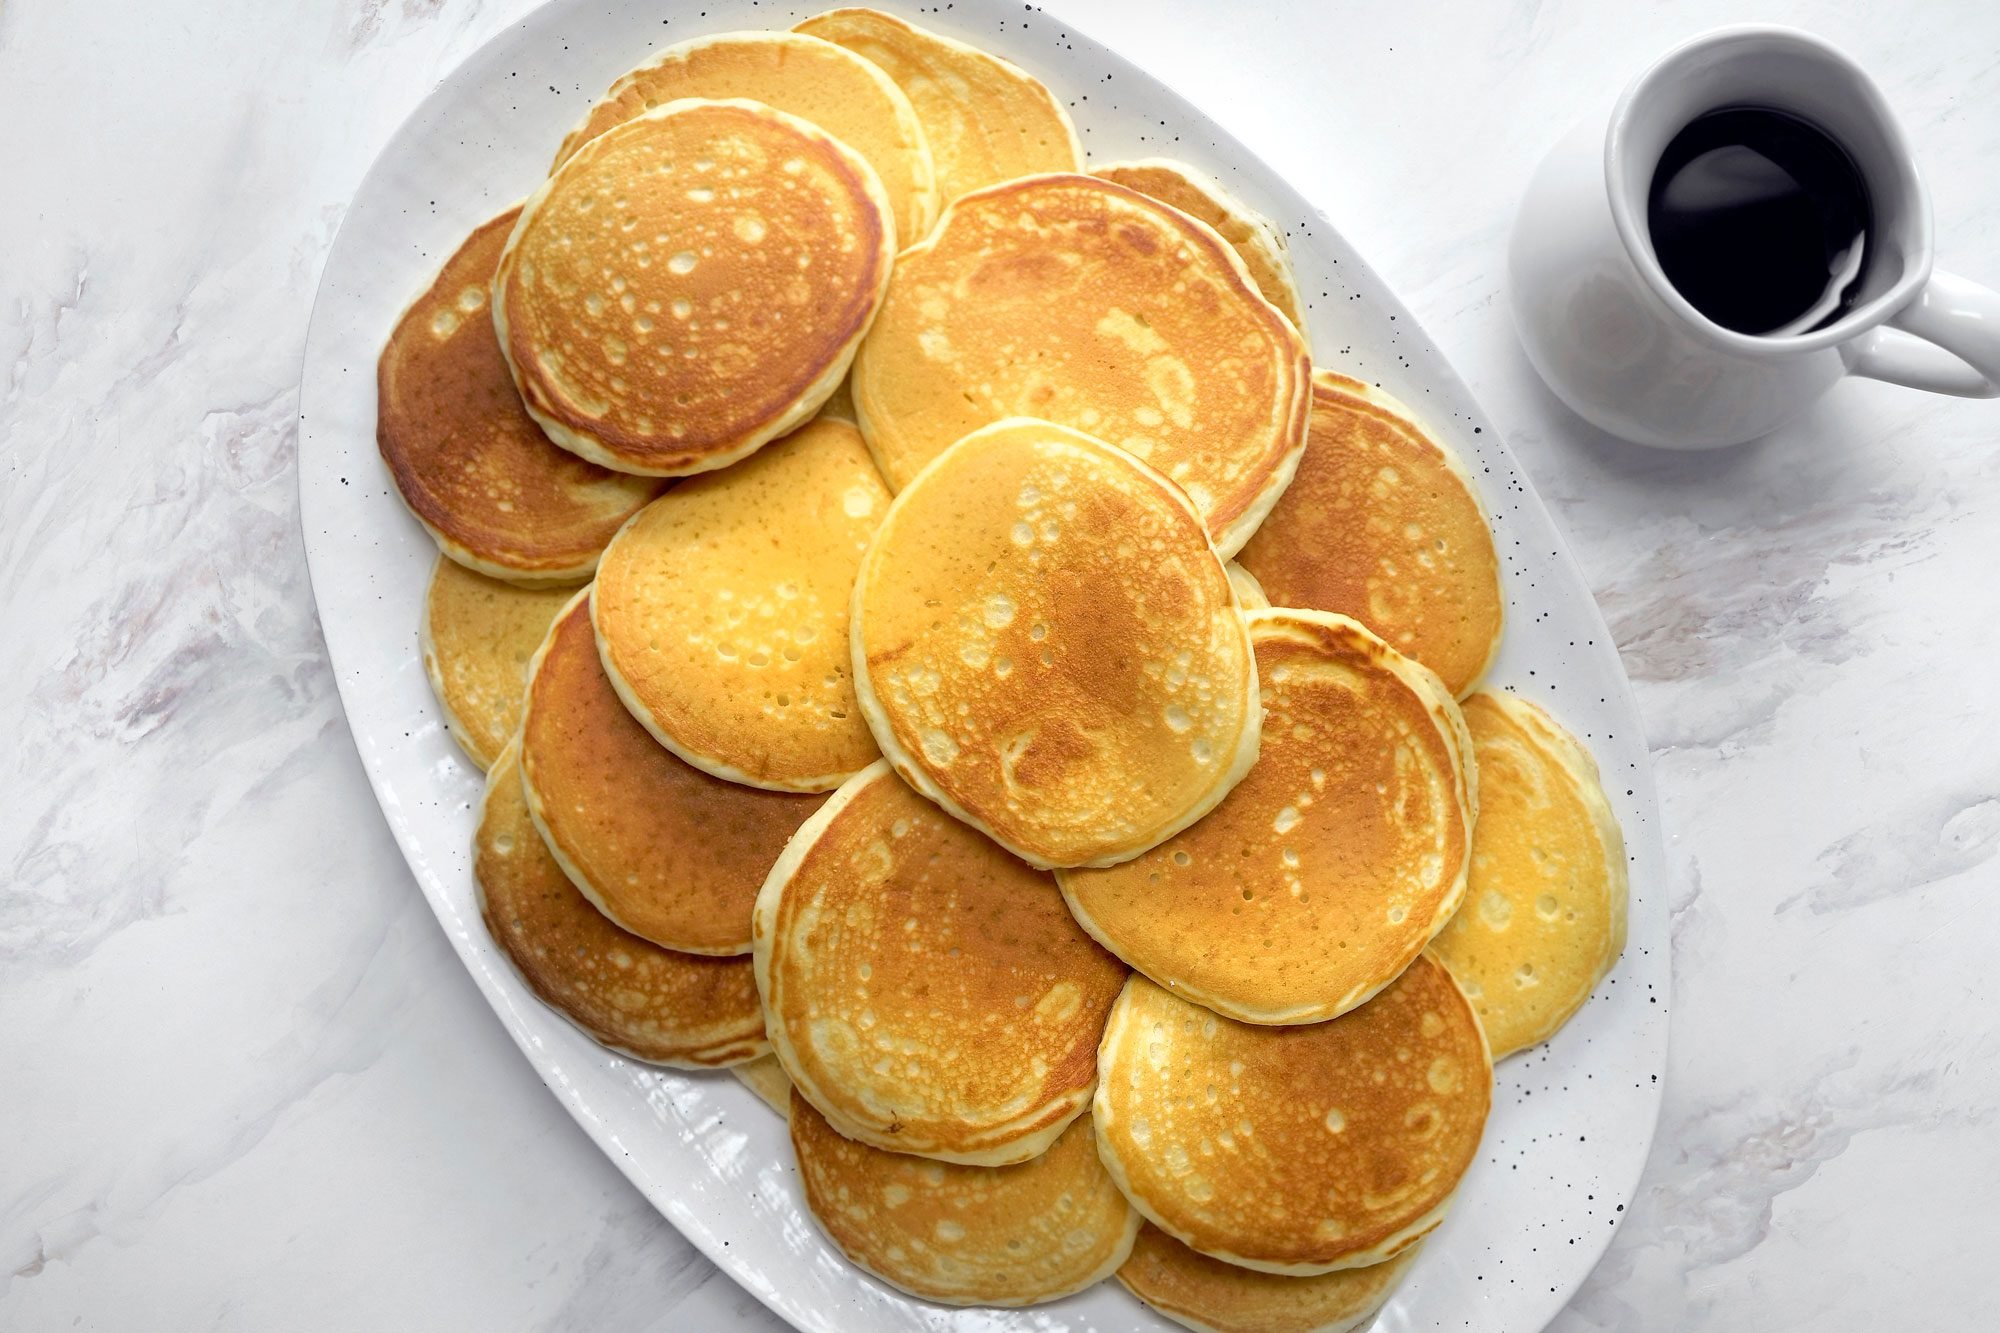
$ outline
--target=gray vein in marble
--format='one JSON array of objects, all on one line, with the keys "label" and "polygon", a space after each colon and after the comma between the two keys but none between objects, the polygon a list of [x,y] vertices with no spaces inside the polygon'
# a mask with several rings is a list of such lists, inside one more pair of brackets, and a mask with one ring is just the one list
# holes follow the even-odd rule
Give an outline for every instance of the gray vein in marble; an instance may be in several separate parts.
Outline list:
[{"label": "gray vein in marble", "polygon": [[689,1292],[709,1281],[723,1279],[645,1199],[635,1193],[618,1201],[606,1214],[603,1227],[570,1276],[569,1288],[562,1301],[537,1327],[547,1332],[609,1328],[672,1328],[673,1310]]},{"label": "gray vein in marble", "polygon": [[[162,1158],[141,1162],[103,1161],[95,1166],[96,1184],[88,1201],[53,1217],[29,1218],[34,1201],[48,1199],[62,1181],[60,1177],[37,1183],[20,1202],[0,1213],[0,1274],[0,1299],[14,1280],[35,1278],[52,1262],[71,1260],[82,1247],[103,1235],[123,1244],[137,1238],[176,1191],[224,1171],[256,1148],[287,1112],[332,1080],[366,1071],[399,1033],[399,1013],[409,998],[414,978],[399,956],[431,926],[421,898],[410,894],[395,913],[370,921],[366,941],[350,972],[346,967],[324,978],[296,1003],[298,1027],[255,1057],[255,1064],[272,1072],[255,1087],[239,1090],[233,1116],[170,1148]],[[345,748],[347,736],[338,731],[322,733],[321,745]]]},{"label": "gray vein in marble", "polygon": [[1823,879],[1779,901],[1774,911],[1781,914],[1801,905],[1815,915],[1867,906],[1902,894],[1911,894],[1987,863],[2000,845],[2000,797],[1989,793],[1965,793],[1923,798],[1913,803],[1898,801],[1899,810],[1888,819],[1873,822],[1837,840],[1819,856],[1817,864]]},{"label": "gray vein in marble", "polygon": [[[430,24],[447,11],[446,0],[360,0],[347,17],[339,48],[342,53],[350,57],[379,42],[400,40],[412,29]],[[477,16],[480,6],[474,3],[448,6],[457,19],[457,27],[462,28]]]},{"label": "gray vein in marble", "polygon": [[[1936,1105],[1940,1075],[1932,1070],[1907,1071],[1879,1080],[1863,1080],[1836,1091],[1831,1087],[1859,1058],[1851,1050],[1816,1083],[1779,1102],[1766,1093],[1745,1093],[1727,1103],[1680,1114],[1669,1111],[1673,1134],[1656,1144],[1645,1184],[1609,1253],[1551,1329],[1551,1333],[1740,1327],[1698,1275],[1750,1256],[1771,1234],[1774,1205],[1781,1196],[1804,1187],[1824,1165],[1847,1151],[1856,1136],[1889,1128],[1950,1123],[1984,1126],[2000,1120],[2000,1107],[1946,1108]],[[1635,1304],[1620,1291],[1638,1275],[1664,1267],[1683,1276],[1680,1282],[1646,1285],[1670,1304]]]},{"label": "gray vein in marble", "polygon": [[1671,938],[1676,949],[1682,948],[1689,942],[1687,938],[1698,926],[1703,889],[1702,871],[1699,860],[1690,853],[1685,858],[1685,869],[1672,876],[1669,913]]}]

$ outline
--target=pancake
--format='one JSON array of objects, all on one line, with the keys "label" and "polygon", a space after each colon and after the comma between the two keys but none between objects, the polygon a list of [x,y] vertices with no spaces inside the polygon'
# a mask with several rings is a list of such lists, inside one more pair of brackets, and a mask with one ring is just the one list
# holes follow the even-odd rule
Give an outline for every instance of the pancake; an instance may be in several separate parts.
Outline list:
[{"label": "pancake", "polygon": [[1291,486],[1238,557],[1276,604],[1338,612],[1360,620],[1397,649],[1434,670],[1455,696],[1462,697],[1483,674],[1498,646],[1504,620],[1498,556],[1471,478],[1460,461],[1385,393],[1342,376],[1316,371],[1308,446]]},{"label": "pancake", "polygon": [[751,101],[674,101],[612,128],[580,147],[525,204],[494,277],[493,314],[500,342],[527,410],[557,444],[604,466],[650,475],[688,475],[726,466],[808,419],[839,382],[882,298],[895,248],[894,226],[879,178],[858,153],[804,120]]},{"label": "pancake", "polygon": [[853,402],[850,378],[843,378],[833,392],[822,405],[818,415],[822,418],[831,418],[858,424],[858,416]]},{"label": "pancake", "polygon": [[1355,1333],[1367,1326],[1396,1289],[1422,1247],[1420,1242],[1385,1263],[1313,1276],[1287,1276],[1254,1271],[1201,1255],[1149,1224],[1141,1228],[1130,1258],[1117,1272],[1118,1280],[1143,1302],[1175,1322],[1204,1333]]},{"label": "pancake", "polygon": [[792,1094],[792,1085],[781,1064],[771,1054],[764,1054],[750,1061],[732,1067],[731,1072],[746,1086],[781,1116],[789,1117]]},{"label": "pancake", "polygon": [[1431,673],[1397,653],[1352,620],[1324,613],[1278,609],[1248,616],[1264,711],[1261,755],[1246,777],[1209,816],[1132,861],[1111,868],[1058,871],[1059,883],[1077,921],[1122,959],[1174,993],[1238,1020],[1265,1024],[1318,1023],[1355,1009],[1404,971],[1452,916],[1464,895],[1475,821],[1467,740],[1457,706]]},{"label": "pancake", "polygon": [[474,874],[481,914],[494,940],[535,994],[600,1043],[650,1063],[690,1068],[732,1065],[769,1052],[750,961],[702,957],[663,949],[618,928],[575,889],[534,831],[520,777],[518,746],[509,745],[492,769],[474,845]]},{"label": "pancake", "polygon": [[[940,205],[984,185],[1039,172],[1080,170],[1084,154],[1068,115],[1043,83],[1010,63],[981,50],[868,8],[832,10],[797,24],[794,30],[836,43],[880,66],[908,97],[922,128],[934,163]],[[905,245],[923,239],[921,231],[905,234]]]},{"label": "pancake", "polygon": [[913,793],[879,761],[842,787],[797,834],[767,878],[755,908],[756,968],[775,1051],[799,1091],[846,1136],[885,1149],[973,1165],[1004,1165],[1039,1155],[1083,1111],[1096,1077],[1095,1047],[1125,971],[1072,922],[1052,881]]},{"label": "pancake", "polygon": [[1262,295],[1285,315],[1301,334],[1309,337],[1303,304],[1282,235],[1270,221],[1234,200],[1219,185],[1186,164],[1163,159],[1147,159],[1092,168],[1093,175],[1122,184],[1178,209],[1212,228],[1235,249]]},{"label": "pancake", "polygon": [[1478,758],[1482,809],[1473,839],[1469,886],[1464,905],[1437,939],[1437,952],[1473,1002],[1496,1058],[1547,1041],[1584,1003],[1625,947],[1628,866],[1621,833],[1589,752],[1542,710],[1513,695],[1482,690],[1466,699],[1464,713]]},{"label": "pancake", "polygon": [[773,790],[828,791],[877,758],[877,749],[855,699],[848,646],[850,603],[861,556],[891,502],[856,427],[822,417],[729,470],[689,480],[638,515],[607,549],[591,597],[601,659],[622,701],[657,739],[686,761],[717,777]]},{"label": "pancake", "polygon": [[1225,566],[1225,571],[1242,610],[1246,612],[1268,608],[1270,604],[1268,597],[1256,579],[1236,561],[1229,561]]},{"label": "pancake", "polygon": [[911,785],[1036,866],[1109,864],[1135,856],[1203,816],[1242,776],[1256,757],[1259,721],[1254,660],[1230,584],[1184,495],[1156,473],[1099,440],[1043,422],[1016,419],[975,432],[954,446],[897,498],[865,557],[856,588],[852,634],[859,702],[882,751]]},{"label": "pancake", "polygon": [[766,792],[717,779],[687,764],[658,745],[620,703],[600,664],[585,590],[563,609],[531,666],[522,729],[522,767],[533,819],[558,864],[586,897],[620,927],[664,947],[699,954],[732,955],[750,951],[750,912],[763,877],[790,837],[825,798]]},{"label": "pancake", "polygon": [[1205,225],[1132,189],[1085,175],[1055,175],[1005,182],[962,197],[948,207],[930,238],[900,255],[883,307],[855,362],[853,389],[862,429],[891,488],[900,489],[957,438],[997,419],[1026,414],[1086,431],[1140,458],[1188,492],[1225,559],[1242,545],[1287,486],[1304,446],[1311,369],[1303,340],[1287,319],[1259,294],[1232,248]]},{"label": "pancake", "polygon": [[1490,1057],[1474,1013],[1442,964],[1426,953],[1368,1004],[1328,1023],[1290,1027],[1255,1026],[1215,1015],[1135,974],[1112,1012],[1099,1053],[1100,1083],[1092,1105],[1101,1156],[1128,1199],[1159,1228],[1205,1255],[1266,1272],[1305,1275],[1381,1263],[1405,1250],[1441,1222],[1456,1186],[1476,1154],[1493,1091]]},{"label": "pancake", "polygon": [[519,728],[528,664],[558,611],[576,594],[574,588],[525,588],[489,578],[440,555],[434,567],[420,632],[421,653],[427,677],[444,713],[450,733],[474,763],[486,770]]},{"label": "pancake", "polygon": [[850,1260],[893,1286],[921,1298],[953,1305],[1022,1306],[1045,1302],[1082,1290],[1111,1275],[1129,1254],[1140,1220],[1099,1162],[1088,1120],[1074,1122],[1040,1157],[1015,1165],[991,1167],[948,1164],[872,1148],[839,1135],[805,1098],[797,1097],[791,1115],[792,1138],[807,1205],[831,1240]]},{"label": "pancake", "polygon": [[556,447],[522,407],[487,314],[488,287],[519,211],[515,208],[477,228],[445,264],[431,286],[401,317],[378,362],[378,446],[401,498],[446,555],[473,570],[525,585],[573,582],[590,577],[599,553],[623,522],[660,491],[662,482],[610,472]]},{"label": "pancake", "polygon": [[902,244],[922,238],[934,221],[939,204],[932,161],[920,123],[906,96],[878,65],[821,38],[780,31],[722,33],[672,46],[617,80],[562,145],[552,169],[560,168],[582,145],[611,128],[668,102],[690,98],[745,98],[797,116],[825,130],[867,160],[880,179]]}]

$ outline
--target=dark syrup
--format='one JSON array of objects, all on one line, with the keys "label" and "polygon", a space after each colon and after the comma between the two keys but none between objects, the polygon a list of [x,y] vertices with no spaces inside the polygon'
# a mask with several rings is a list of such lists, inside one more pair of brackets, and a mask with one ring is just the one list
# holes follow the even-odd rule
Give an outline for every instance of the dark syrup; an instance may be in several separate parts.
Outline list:
[{"label": "dark syrup", "polygon": [[1866,184],[1846,149],[1812,123],[1776,109],[1744,106],[1709,111],[1688,124],[1668,144],[1655,171],[1648,198],[1648,226],[1653,248],[1670,283],[1703,315],[1726,328],[1748,334],[1796,334],[1827,326],[1853,307],[1865,273],[1873,211]]}]

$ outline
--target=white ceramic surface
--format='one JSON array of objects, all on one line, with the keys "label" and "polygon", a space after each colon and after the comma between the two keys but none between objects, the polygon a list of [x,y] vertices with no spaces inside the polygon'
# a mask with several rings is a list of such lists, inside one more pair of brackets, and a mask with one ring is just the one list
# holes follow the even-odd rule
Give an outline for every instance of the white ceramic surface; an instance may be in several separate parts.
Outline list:
[{"label": "white ceramic surface", "polygon": [[[1532,179],[1515,224],[1508,265],[1514,313],[1526,352],[1551,388],[1578,413],[1603,430],[1655,447],[1708,450],[1757,438],[1799,415],[1845,374],[1854,374],[1972,398],[2000,395],[2000,294],[1934,269],[1930,202],[1892,108],[1859,64],[1823,40],[1797,30],[1765,25],[1726,28],[1689,40],[1642,70],[1607,114],[1587,115],[1556,145]],[[1819,124],[1850,150],[1870,190],[1874,215],[1862,285],[1853,309],[1825,327],[1795,334],[1745,335],[1703,317],[1669,282],[1646,237],[1647,195],[1660,153],[1684,125],[1708,110],[1750,103],[1780,107]]]},{"label": "white ceramic surface", "polygon": [[[364,171],[436,81],[533,7],[532,0],[6,0],[0,8],[0,499],[0,1329],[323,1333],[782,1333],[783,1323],[688,1244],[549,1094],[455,954],[382,818],[344,720],[304,569],[295,472],[300,355],[322,263]],[[1523,358],[1503,289],[1508,226],[1533,167],[1574,119],[1686,36],[1743,17],[1741,1],[1385,0],[1074,0],[1091,33],[1200,104],[1334,217],[1457,367],[1564,527],[1622,651],[1650,742],[1666,838],[1675,999],[1661,1125],[1635,1200],[1551,1333],[1974,1330],[1991,1326],[2000,1152],[2000,719],[1990,679],[2000,655],[2000,471],[1992,406],[1849,378],[1774,437],[1734,451],[1672,455],[1612,442],[1555,401]],[[1897,111],[1931,189],[1939,254],[1970,273],[2000,273],[2000,8],[1985,0],[1762,0],[1759,16],[1820,32],[1861,57]]]},{"label": "white ceramic surface", "polygon": [[[1026,1314],[955,1313],[909,1301],[845,1265],[803,1214],[781,1124],[731,1079],[655,1072],[604,1053],[531,998],[495,952],[473,909],[467,855],[478,776],[455,755],[411,646],[431,547],[394,498],[374,449],[373,361],[395,317],[466,230],[531,189],[581,104],[558,90],[601,87],[660,43],[779,18],[762,4],[715,2],[694,19],[661,23],[652,8],[556,0],[472,56],[411,116],[362,183],[328,258],[308,338],[301,398],[301,511],[323,629],[356,741],[389,822],[452,941],[546,1082],[661,1211],[747,1288],[802,1328],[870,1330],[936,1326],[1121,1330],[1164,1326],[1113,1285]],[[1511,625],[1491,682],[1526,693],[1561,716],[1596,752],[1630,843],[1633,895],[1628,953],[1587,1007],[1553,1043],[1502,1065],[1483,1153],[1449,1218],[1383,1319],[1384,1329],[1538,1330],[1556,1312],[1607,1243],[1650,1143],[1664,1069],[1668,978],[1660,846],[1640,728],[1616,655],[1587,587],[1514,461],[1422,331],[1317,211],[1174,93],[1054,19],[991,0],[925,19],[1030,67],[1069,100],[1087,150],[1101,160],[1169,152],[1203,165],[1288,231],[1323,363],[1378,382],[1427,416],[1463,453],[1481,485],[1501,542]]]}]

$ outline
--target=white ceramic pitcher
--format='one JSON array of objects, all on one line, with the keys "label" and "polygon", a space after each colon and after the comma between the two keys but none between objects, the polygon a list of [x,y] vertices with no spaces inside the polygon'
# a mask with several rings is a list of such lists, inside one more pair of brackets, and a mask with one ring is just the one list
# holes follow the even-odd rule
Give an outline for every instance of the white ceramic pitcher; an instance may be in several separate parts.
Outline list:
[{"label": "white ceramic pitcher", "polygon": [[[1629,85],[1608,115],[1588,118],[1553,149],[1534,177],[1518,215],[1510,248],[1510,289],[1516,321],[1530,359],[1554,391],[1580,415],[1606,431],[1641,443],[1677,449],[1712,449],[1762,436],[1798,413],[1846,373],[1936,392],[1981,397],[2000,395],[2000,293],[1934,270],[1931,208],[1903,135],[1878,88],[1850,58],[1817,37],[1781,26],[1738,26],[1706,33],[1667,53]],[[1827,327],[1787,336],[1757,336],[1729,330],[1700,315],[1668,282],[1647,235],[1647,199],[1656,164],[1669,141],[1696,116],[1736,104],[1777,108],[1815,123],[1848,148],[1870,191],[1874,217],[1866,276],[1852,310]]]}]

